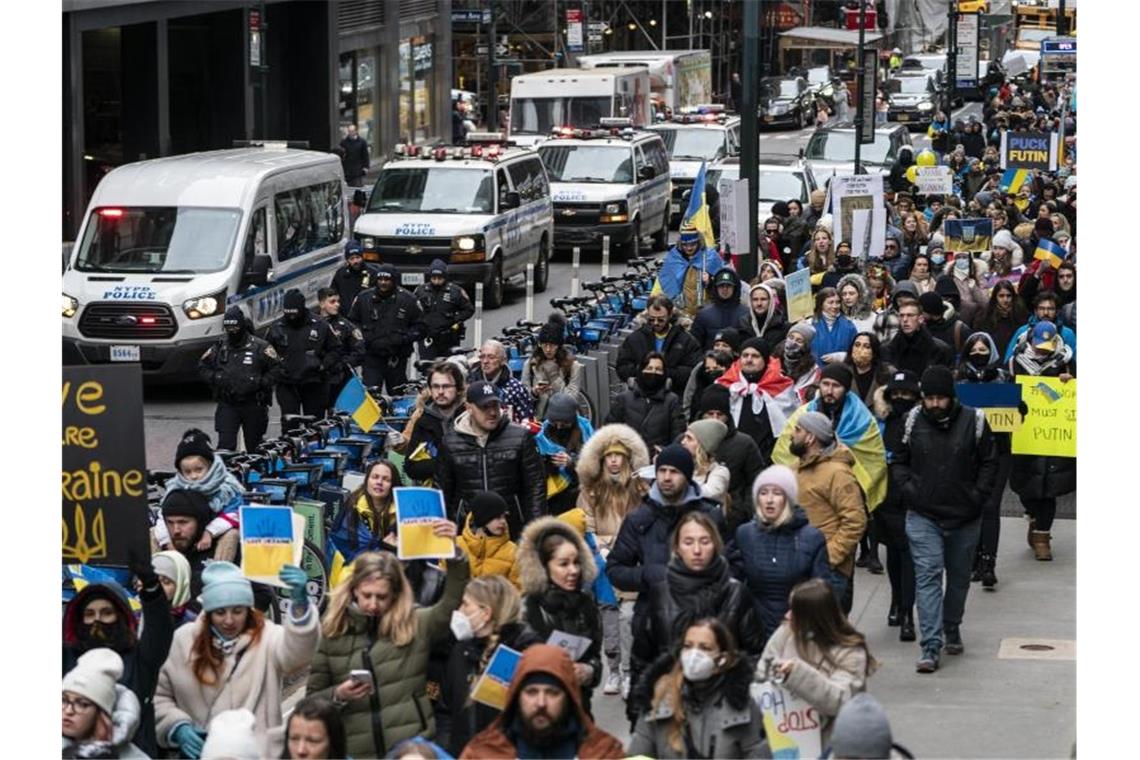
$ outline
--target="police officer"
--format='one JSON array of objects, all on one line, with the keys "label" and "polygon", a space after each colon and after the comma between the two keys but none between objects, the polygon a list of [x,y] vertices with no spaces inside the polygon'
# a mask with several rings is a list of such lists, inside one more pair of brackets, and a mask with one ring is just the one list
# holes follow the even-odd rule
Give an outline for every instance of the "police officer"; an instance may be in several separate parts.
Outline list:
[{"label": "police officer", "polygon": [[344,254],[347,263],[335,272],[329,286],[338,292],[342,308],[346,311],[350,308],[357,295],[363,290],[372,287],[375,283],[375,267],[365,263],[362,253],[362,248],[359,242],[355,240],[351,240],[346,243]]},{"label": "police officer", "polygon": [[366,351],[362,366],[364,383],[368,386],[384,386],[389,394],[394,393],[395,388],[407,382],[407,363],[416,341],[424,335],[423,313],[415,296],[396,284],[396,270],[391,264],[385,264],[378,267],[375,287],[361,292],[348,313],[349,320],[360,327],[364,335]]},{"label": "police officer", "polygon": [[218,404],[215,413],[215,426],[219,448],[233,451],[237,450],[237,434],[241,427],[246,451],[253,452],[261,442],[268,427],[268,411],[275,379],[279,371],[281,360],[274,348],[266,341],[255,336],[241,309],[235,305],[228,308],[223,319],[224,336],[200,358],[198,368],[201,379],[209,385]]},{"label": "police officer", "polygon": [[414,294],[422,309],[426,335],[418,346],[419,359],[446,358],[454,347],[460,345],[465,336],[465,322],[474,315],[474,307],[463,288],[457,284],[446,282],[447,266],[440,258],[432,261],[427,271],[428,281],[418,286]]},{"label": "police officer", "polygon": [[329,372],[329,407],[332,408],[340,392],[352,373],[353,368],[359,365],[363,358],[365,350],[363,335],[360,329],[340,314],[341,302],[339,294],[333,288],[320,288],[318,292],[318,317],[327,323],[339,343],[340,353],[340,362]]},{"label": "police officer", "polygon": [[282,415],[282,431],[286,429],[285,416],[302,413],[318,417],[324,414],[328,400],[328,384],[330,371],[341,361],[338,341],[327,323],[317,318],[306,309],[304,295],[298,289],[291,289],[284,295],[283,317],[271,327],[266,337],[283,359],[277,386],[277,399]]}]

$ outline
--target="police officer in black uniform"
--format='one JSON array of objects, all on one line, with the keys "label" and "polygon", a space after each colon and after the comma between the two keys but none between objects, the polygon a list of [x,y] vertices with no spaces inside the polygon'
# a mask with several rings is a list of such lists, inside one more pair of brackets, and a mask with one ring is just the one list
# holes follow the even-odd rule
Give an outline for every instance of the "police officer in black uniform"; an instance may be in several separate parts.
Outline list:
[{"label": "police officer in black uniform", "polygon": [[388,263],[378,267],[376,287],[361,292],[348,313],[349,320],[360,327],[364,335],[366,351],[362,367],[365,386],[382,386],[392,395],[397,387],[407,382],[407,363],[415,344],[424,334],[423,313],[415,295],[397,285],[395,268]]},{"label": "police officer in black uniform", "polygon": [[306,308],[304,295],[298,289],[291,289],[284,296],[283,317],[271,327],[266,337],[283,359],[277,386],[277,399],[282,415],[282,430],[286,430],[284,422],[286,416],[303,412],[307,415],[323,416],[328,402],[328,387],[329,373],[341,360],[338,342],[328,324],[312,315]]},{"label": "police officer in black uniform", "polygon": [[428,281],[416,288],[415,295],[424,313],[425,336],[418,346],[419,359],[447,358],[453,348],[461,344],[465,336],[465,322],[474,315],[474,307],[463,288],[446,280],[447,264],[440,259],[434,259],[427,271]]},{"label": "police officer in black uniform", "polygon": [[376,268],[365,263],[362,253],[362,248],[359,242],[355,240],[351,240],[346,243],[344,254],[347,263],[335,272],[330,285],[340,296],[341,306],[346,314],[357,295],[363,290],[373,287],[375,283]]},{"label": "police officer in black uniform", "polygon": [[253,452],[261,442],[268,427],[268,410],[276,377],[281,364],[280,357],[268,342],[254,335],[250,324],[239,307],[235,305],[228,308],[223,319],[223,328],[226,335],[200,357],[198,368],[200,378],[209,385],[218,404],[215,413],[215,428],[220,449],[236,451],[238,430],[242,430],[246,451]]},{"label": "police officer in black uniform", "polygon": [[329,372],[329,408],[333,407],[340,392],[352,373],[352,368],[358,366],[364,357],[365,349],[363,335],[360,329],[346,318],[340,314],[341,302],[339,294],[333,288],[320,288],[318,292],[318,317],[326,323],[337,339],[340,347],[340,362]]}]

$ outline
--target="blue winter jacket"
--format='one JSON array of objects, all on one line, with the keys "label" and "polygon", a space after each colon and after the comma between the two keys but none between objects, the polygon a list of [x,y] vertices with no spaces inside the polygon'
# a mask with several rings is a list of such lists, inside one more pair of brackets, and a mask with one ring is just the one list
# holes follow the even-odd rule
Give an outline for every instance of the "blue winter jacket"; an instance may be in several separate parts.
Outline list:
[{"label": "blue winter jacket", "polygon": [[847,352],[858,333],[856,326],[845,316],[841,314],[837,318],[835,323],[830,329],[822,316],[811,320],[815,333],[811,349],[817,363],[821,367],[826,366],[823,357],[834,352]]}]

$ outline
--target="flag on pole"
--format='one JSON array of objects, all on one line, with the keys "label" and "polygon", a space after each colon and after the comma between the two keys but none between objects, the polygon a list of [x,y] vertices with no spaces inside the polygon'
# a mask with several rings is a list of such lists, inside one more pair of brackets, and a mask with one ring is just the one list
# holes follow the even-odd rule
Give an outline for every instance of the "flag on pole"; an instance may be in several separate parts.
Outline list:
[{"label": "flag on pole", "polygon": [[1009,194],[1016,194],[1029,176],[1029,172],[1025,169],[1010,168],[1005,170],[999,183],[999,190],[1004,193]]},{"label": "flag on pole", "polygon": [[1054,268],[1059,267],[1063,260],[1066,254],[1064,248],[1051,240],[1043,237],[1038,243],[1037,247],[1034,254],[1035,259],[1046,261]]},{"label": "flag on pole", "polygon": [[379,405],[367,392],[360,378],[353,374],[338,396],[334,405],[337,411],[348,412],[366,434],[381,419],[381,413]]},{"label": "flag on pole", "polygon": [[703,160],[695,181],[691,193],[688,207],[682,219],[682,225],[690,222],[700,233],[703,248],[714,249],[717,244],[713,232],[710,215],[705,196],[706,178],[707,165]]}]

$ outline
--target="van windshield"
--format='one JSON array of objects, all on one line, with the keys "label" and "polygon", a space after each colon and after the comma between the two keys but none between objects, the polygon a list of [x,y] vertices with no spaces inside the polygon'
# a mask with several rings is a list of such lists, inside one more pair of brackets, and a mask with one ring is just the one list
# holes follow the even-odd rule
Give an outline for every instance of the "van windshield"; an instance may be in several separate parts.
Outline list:
[{"label": "van windshield", "polygon": [[628,145],[616,146],[582,145],[547,145],[539,148],[539,153],[552,182],[618,183],[628,184],[633,182],[633,176],[631,152]]},{"label": "van windshield", "polygon": [[662,137],[671,158],[677,160],[713,160],[727,154],[727,150],[724,131],[699,127],[686,129],[682,128],[668,128],[656,130]]},{"label": "van windshield", "polygon": [[[855,130],[827,130],[815,132],[810,139],[805,151],[805,158],[837,162],[854,162]],[[895,158],[889,134],[876,132],[874,144],[863,145],[861,149],[861,158],[863,162],[884,165],[892,164]]]},{"label": "van windshield", "polygon": [[613,109],[613,98],[609,96],[591,96],[587,97],[520,98],[512,99],[510,111],[511,134],[532,134],[549,135],[556,127],[569,126],[584,128],[594,128],[599,126],[601,118],[611,117]]},{"label": "van windshield", "polygon": [[370,199],[367,211],[371,213],[423,213],[494,214],[494,195],[491,171],[440,167],[416,167],[383,169]]},{"label": "van windshield", "polygon": [[222,271],[229,261],[241,218],[239,209],[182,207],[100,207],[93,211],[81,243],[75,266],[76,270],[97,272],[201,274]]}]

